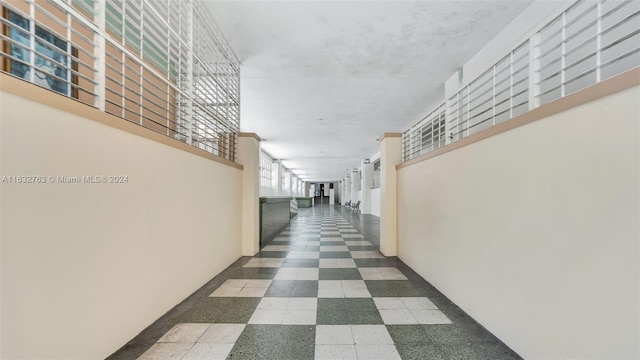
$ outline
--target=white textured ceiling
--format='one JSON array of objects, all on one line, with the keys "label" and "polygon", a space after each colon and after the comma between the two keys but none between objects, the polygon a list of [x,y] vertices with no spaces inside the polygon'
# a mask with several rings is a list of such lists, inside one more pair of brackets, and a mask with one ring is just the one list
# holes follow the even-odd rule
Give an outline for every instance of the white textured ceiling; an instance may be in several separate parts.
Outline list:
[{"label": "white textured ceiling", "polygon": [[263,140],[262,147],[304,179],[313,181],[336,180],[344,177],[347,168],[358,167],[362,158],[367,158],[378,152],[379,144],[376,140],[383,132],[401,132],[430,111],[443,97],[443,83],[461,66],[527,6],[529,1],[216,1],[210,0],[206,3],[214,20],[231,45],[241,62],[241,131],[257,133]]}]

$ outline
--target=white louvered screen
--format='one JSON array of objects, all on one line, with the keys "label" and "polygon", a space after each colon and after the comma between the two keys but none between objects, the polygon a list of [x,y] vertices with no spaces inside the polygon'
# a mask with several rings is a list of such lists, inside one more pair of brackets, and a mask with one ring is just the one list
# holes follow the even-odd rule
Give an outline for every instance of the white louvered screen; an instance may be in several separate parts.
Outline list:
[{"label": "white louvered screen", "polygon": [[149,129],[232,161],[235,160],[236,136],[239,129],[239,79],[240,75],[239,62],[199,2],[190,0],[110,0],[106,1],[86,0],[0,0],[3,12],[0,20],[3,24],[0,71],[33,83]]},{"label": "white louvered screen", "polygon": [[[575,2],[559,15],[543,26],[531,37],[524,41],[478,76],[460,88],[458,92],[446,100],[445,114],[447,143],[451,143],[522,114],[528,111],[573,93],[611,77],[640,66],[640,0],[580,0]],[[434,114],[440,114],[443,105],[439,105],[428,115],[415,124],[403,134],[403,159],[406,161],[442,146],[438,138],[431,140],[429,136],[440,135],[434,126]],[[422,133],[428,122],[432,132]]]}]

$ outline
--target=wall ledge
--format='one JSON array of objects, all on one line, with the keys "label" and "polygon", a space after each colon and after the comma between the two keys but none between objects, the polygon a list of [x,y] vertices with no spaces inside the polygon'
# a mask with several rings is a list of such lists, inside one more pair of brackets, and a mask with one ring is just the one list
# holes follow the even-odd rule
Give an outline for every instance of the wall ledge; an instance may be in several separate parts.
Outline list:
[{"label": "wall ledge", "polygon": [[379,137],[378,141],[380,142],[384,140],[385,138],[402,137],[402,133],[400,132],[385,132]]},{"label": "wall ledge", "polygon": [[70,98],[38,86],[5,73],[0,73],[0,91],[10,93],[84,118],[157,142],[228,166],[243,170],[243,166],[187,144],[161,134],[126,120],[99,110],[95,108]]},{"label": "wall ledge", "polygon": [[640,68],[635,68],[581,90],[577,92],[556,100],[484,130],[438,149],[405,162],[396,165],[396,169],[407,167],[430,159],[508,131],[528,124],[593,101],[640,84]]},{"label": "wall ledge", "polygon": [[239,132],[238,135],[238,137],[252,137],[256,139],[259,143],[262,140],[256,133],[252,132]]}]

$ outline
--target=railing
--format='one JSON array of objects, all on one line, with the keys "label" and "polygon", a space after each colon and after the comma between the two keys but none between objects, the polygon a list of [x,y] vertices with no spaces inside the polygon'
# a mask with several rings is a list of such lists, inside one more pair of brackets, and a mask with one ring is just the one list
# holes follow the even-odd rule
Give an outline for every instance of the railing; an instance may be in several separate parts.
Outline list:
[{"label": "railing", "polygon": [[236,137],[239,127],[239,63],[228,45],[208,18],[206,12],[197,1],[187,0],[37,0],[0,0],[3,27],[0,53],[3,59],[0,70],[78,101],[229,160],[235,161]]},{"label": "railing", "polygon": [[581,0],[576,2],[517,46],[485,71],[467,84],[406,131],[403,135],[403,160],[406,161],[515,117],[526,112],[636,67],[640,66],[640,0],[601,0],[595,1]]},{"label": "railing", "polygon": [[403,159],[410,159],[445,145],[445,104],[441,103],[431,112],[404,132],[402,137],[403,145]]},{"label": "railing", "polygon": [[529,110],[529,40],[525,42],[500,60],[494,65],[464,87],[447,101],[447,111],[446,132],[448,136],[447,142],[455,141],[501,122],[512,118]]}]

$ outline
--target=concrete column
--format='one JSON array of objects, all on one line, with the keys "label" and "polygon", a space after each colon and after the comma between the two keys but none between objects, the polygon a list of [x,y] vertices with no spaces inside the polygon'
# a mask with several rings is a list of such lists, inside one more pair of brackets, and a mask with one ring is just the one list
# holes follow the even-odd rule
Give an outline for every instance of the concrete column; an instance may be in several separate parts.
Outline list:
[{"label": "concrete column", "polygon": [[259,250],[259,189],[260,179],[259,170],[260,148],[260,138],[254,133],[238,133],[238,146],[237,161],[244,166],[242,178],[242,256],[254,256]]},{"label": "concrete column", "polygon": [[380,175],[381,179],[380,200],[380,250],[383,255],[388,256],[397,256],[397,178],[395,166],[401,163],[402,133],[385,133],[380,139]]},{"label": "concrete column", "polygon": [[373,185],[373,164],[365,164],[364,159],[362,162],[362,199],[361,210],[363,214],[371,214],[371,188]]},{"label": "concrete column", "polygon": [[[330,205],[334,205],[335,203],[336,193],[337,183],[330,183],[326,185],[328,185],[329,199],[329,203]],[[331,187],[332,184],[333,186],[333,188],[329,188]]]},{"label": "concrete column", "polygon": [[350,170],[351,178],[351,201],[352,203],[356,203],[359,199],[358,193],[357,186],[360,181],[359,174]]}]

